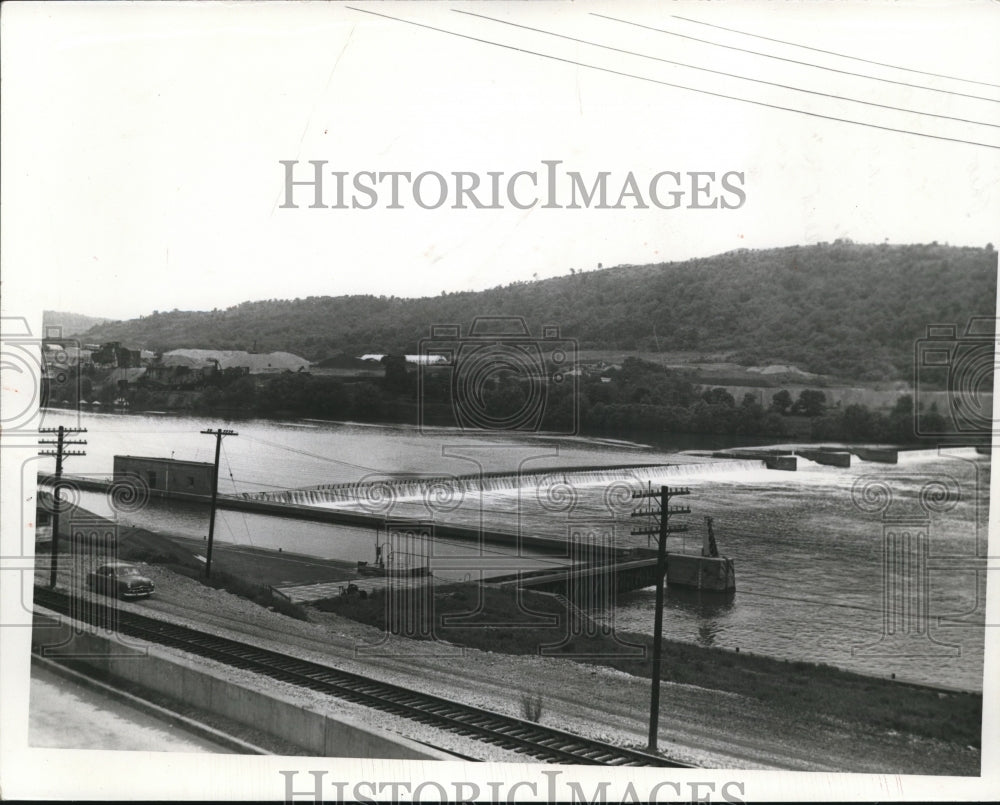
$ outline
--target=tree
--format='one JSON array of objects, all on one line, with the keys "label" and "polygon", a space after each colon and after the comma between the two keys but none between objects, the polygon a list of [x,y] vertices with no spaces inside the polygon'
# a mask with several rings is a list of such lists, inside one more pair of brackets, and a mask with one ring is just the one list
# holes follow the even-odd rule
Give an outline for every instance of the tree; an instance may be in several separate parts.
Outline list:
[{"label": "tree", "polygon": [[782,415],[787,414],[793,403],[791,395],[788,391],[783,389],[772,396],[770,410]]},{"label": "tree", "polygon": [[735,398],[722,387],[716,387],[703,393],[702,398],[705,402],[716,405],[720,404],[729,407],[735,407]]},{"label": "tree", "polygon": [[842,416],[842,428],[844,436],[849,440],[870,439],[875,435],[875,420],[867,407],[860,404],[850,404],[844,410]]},{"label": "tree", "polygon": [[401,355],[385,355],[381,360],[385,370],[385,385],[387,389],[393,392],[400,392],[408,390],[409,385],[409,377],[408,375],[405,356]]},{"label": "tree", "polygon": [[809,389],[805,389],[800,392],[798,399],[792,407],[791,413],[811,417],[815,417],[822,416],[826,406],[826,401],[825,394],[821,391]]},{"label": "tree", "polygon": [[921,410],[919,420],[921,433],[917,436],[922,436],[925,434],[937,434],[947,432],[947,421],[944,416],[940,414],[937,403],[933,401],[926,412]]},{"label": "tree", "polygon": [[901,442],[912,442],[915,436],[914,421],[914,409],[913,398],[910,394],[900,395],[888,416],[887,427],[887,435],[890,440]]}]

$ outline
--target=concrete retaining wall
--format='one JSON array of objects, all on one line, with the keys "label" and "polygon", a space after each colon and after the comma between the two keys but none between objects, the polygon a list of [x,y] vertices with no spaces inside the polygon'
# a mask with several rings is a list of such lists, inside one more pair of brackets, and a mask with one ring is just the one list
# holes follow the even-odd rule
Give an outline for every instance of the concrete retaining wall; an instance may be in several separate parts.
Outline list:
[{"label": "concrete retaining wall", "polygon": [[222,672],[196,666],[191,660],[173,656],[157,646],[137,647],[137,643],[126,644],[127,638],[116,639],[103,632],[94,633],[87,627],[71,628],[70,621],[60,624],[56,618],[36,612],[32,649],[43,656],[66,662],[79,669],[88,669],[109,680],[121,679],[203,710],[269,733],[301,747],[315,756],[437,760],[454,759],[452,755],[420,744],[389,732],[368,727],[347,716],[333,716],[296,703],[278,693],[263,693],[225,678]]}]

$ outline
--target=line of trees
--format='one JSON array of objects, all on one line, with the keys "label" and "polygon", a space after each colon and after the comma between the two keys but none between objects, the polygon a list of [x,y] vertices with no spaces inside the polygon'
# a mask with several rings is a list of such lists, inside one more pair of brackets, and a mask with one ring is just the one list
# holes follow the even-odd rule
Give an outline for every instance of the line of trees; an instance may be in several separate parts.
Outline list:
[{"label": "line of trees", "polygon": [[[141,387],[127,391],[108,384],[91,388],[90,377],[80,378],[84,399],[126,397],[134,410],[170,408],[172,403],[202,409],[261,416],[465,425],[472,421],[510,422],[526,411],[538,410],[537,419],[525,418],[523,427],[561,433],[577,431],[594,434],[635,433],[741,435],[759,437],[797,436],[819,440],[915,442],[913,396],[901,395],[889,411],[875,411],[862,404],[830,405],[821,389],[803,389],[795,399],[786,389],[775,391],[766,406],[756,394],[746,393],[739,401],[723,387],[702,387],[693,373],[633,358],[599,376],[576,377],[575,382],[547,383],[510,372],[494,374],[478,386],[467,387],[456,381],[451,368],[425,368],[422,384],[403,358],[390,356],[383,360],[383,378],[357,379],[295,373],[217,378],[215,383],[183,395]],[[75,381],[51,387],[43,383],[43,402],[65,405],[75,402]],[[929,432],[944,431],[944,419],[934,410],[921,413],[922,424]],[[462,406],[473,415],[461,418]]]},{"label": "line of trees", "polygon": [[913,397],[903,394],[890,411],[874,411],[860,404],[830,406],[823,390],[803,389],[795,399],[787,390],[777,390],[766,405],[749,392],[739,402],[724,388],[699,386],[695,374],[630,357],[602,377],[579,377],[577,383],[545,384],[540,398],[536,379],[500,373],[472,390],[455,382],[451,369],[424,369],[423,381],[418,387],[417,372],[402,361],[387,358],[384,378],[355,380],[297,373],[240,378],[224,386],[204,389],[199,406],[263,416],[280,416],[457,425],[464,423],[456,414],[463,405],[481,420],[508,421],[536,405],[540,416],[525,426],[560,433],[576,430],[593,434],[630,432],[746,435],[764,437],[796,436],[824,440],[914,442]]}]

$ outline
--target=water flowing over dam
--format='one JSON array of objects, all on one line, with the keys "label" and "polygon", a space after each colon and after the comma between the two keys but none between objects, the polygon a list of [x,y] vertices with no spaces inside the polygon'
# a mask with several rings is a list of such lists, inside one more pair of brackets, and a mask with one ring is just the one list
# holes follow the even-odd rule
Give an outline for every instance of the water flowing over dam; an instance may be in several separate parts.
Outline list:
[{"label": "water flowing over dam", "polygon": [[319,506],[334,504],[358,504],[364,507],[381,508],[395,503],[422,501],[436,502],[446,506],[469,495],[492,493],[510,493],[525,490],[549,491],[555,496],[562,489],[604,486],[624,493],[623,484],[635,489],[649,483],[656,485],[696,477],[766,470],[765,460],[734,459],[677,464],[640,464],[627,466],[547,468],[522,472],[487,472],[475,474],[396,477],[390,475],[368,476],[356,482],[325,484],[296,489],[274,490],[242,494],[245,499],[267,501],[294,505]]}]

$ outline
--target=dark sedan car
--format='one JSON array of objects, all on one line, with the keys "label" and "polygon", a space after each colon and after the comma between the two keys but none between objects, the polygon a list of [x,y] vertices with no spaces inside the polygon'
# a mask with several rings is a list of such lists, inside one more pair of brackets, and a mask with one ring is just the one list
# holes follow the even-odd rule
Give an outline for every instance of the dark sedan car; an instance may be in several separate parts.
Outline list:
[{"label": "dark sedan car", "polygon": [[152,594],[154,587],[153,581],[142,574],[137,566],[123,562],[112,562],[98,566],[96,570],[88,574],[87,581],[88,587],[97,592],[123,598],[134,598],[147,597]]}]

